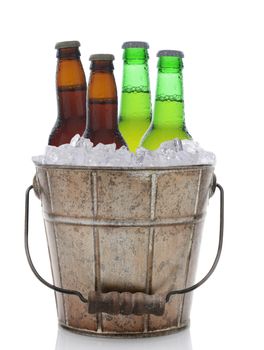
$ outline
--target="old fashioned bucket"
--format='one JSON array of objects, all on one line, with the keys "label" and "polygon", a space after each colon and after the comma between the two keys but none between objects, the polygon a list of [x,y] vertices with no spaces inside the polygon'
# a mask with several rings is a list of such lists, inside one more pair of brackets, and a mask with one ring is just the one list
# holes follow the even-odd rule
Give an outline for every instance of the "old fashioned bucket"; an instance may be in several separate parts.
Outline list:
[{"label": "old fashioned bucket", "polygon": [[[103,168],[37,165],[33,185],[28,188],[26,194],[25,231],[25,247],[29,263],[36,276],[47,286],[55,290],[58,318],[61,325],[69,329],[89,334],[115,336],[148,336],[170,333],[186,326],[189,322],[192,291],[203,283],[211,274],[215,268],[220,256],[223,238],[223,188],[215,181],[214,166],[208,165],[161,168]],[[32,187],[41,200],[54,284],[46,282],[37,272],[32,262],[28,247],[29,203],[30,193]],[[220,191],[220,227],[218,251],[214,262],[208,274],[199,282],[193,285],[194,281],[202,230],[208,200],[217,186]]]}]

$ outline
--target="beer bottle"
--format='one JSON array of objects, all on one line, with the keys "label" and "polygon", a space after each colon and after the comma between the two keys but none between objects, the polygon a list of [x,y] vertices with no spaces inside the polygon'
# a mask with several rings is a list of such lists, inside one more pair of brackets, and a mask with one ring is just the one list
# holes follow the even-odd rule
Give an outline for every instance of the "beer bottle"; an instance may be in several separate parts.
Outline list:
[{"label": "beer bottle", "polygon": [[82,135],[85,129],[86,121],[86,95],[87,87],[85,75],[81,61],[79,48],[80,44],[78,41],[66,41],[57,43],[55,47],[57,50],[57,63],[56,82],[57,96],[58,114],[57,119],[49,138],[49,145],[58,146],[62,144],[69,143],[72,137],[76,134]]},{"label": "beer bottle", "polygon": [[124,49],[123,58],[124,62],[123,73],[122,96],[121,97],[121,108],[119,120],[119,129],[127,144],[130,151],[135,152],[137,147],[138,147],[143,136],[149,127],[151,120],[151,104],[150,89],[148,63],[148,51],[149,45],[145,42],[138,42],[132,41],[130,42],[125,42],[122,47]]},{"label": "beer bottle", "polygon": [[114,56],[110,54],[95,54],[90,56],[91,65],[90,68],[91,69],[88,87],[88,115],[86,129],[83,136],[90,139],[96,146],[98,143],[109,144],[115,143],[117,149],[126,144],[118,129],[117,114],[117,108],[118,104],[117,97],[117,92],[115,80],[113,72],[114,67],[113,64]]},{"label": "beer bottle", "polygon": [[185,125],[184,112],[183,85],[182,71],[183,67],[182,57],[184,57],[183,52],[171,50],[163,50],[158,52],[157,56],[159,57],[158,64],[158,73],[156,93],[153,121],[148,131],[145,135],[141,143],[144,148],[151,150],[157,149],[161,143],[176,138],[181,139],[191,139],[191,137],[187,130]]}]

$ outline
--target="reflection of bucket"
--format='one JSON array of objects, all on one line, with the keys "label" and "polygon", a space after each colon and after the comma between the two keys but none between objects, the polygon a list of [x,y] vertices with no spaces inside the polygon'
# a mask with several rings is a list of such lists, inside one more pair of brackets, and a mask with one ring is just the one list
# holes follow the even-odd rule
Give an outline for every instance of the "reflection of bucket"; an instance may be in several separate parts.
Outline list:
[{"label": "reflection of bucket", "polygon": [[84,337],[59,327],[57,335],[57,338],[55,350],[85,350],[90,349],[103,350],[107,349],[105,348],[118,350],[131,349],[142,349],[143,347],[150,348],[153,350],[162,350],[160,349],[173,350],[177,349],[182,350],[193,350],[191,336],[189,327],[182,331],[168,337],[155,338],[154,341],[151,339],[147,339],[143,346],[141,339],[129,339],[125,338],[116,340],[117,339],[107,339],[107,342],[103,341],[98,341],[97,337]]},{"label": "reflection of bucket", "polygon": [[[159,300],[171,290],[182,289],[193,284],[203,223],[208,198],[211,192],[213,179],[213,167],[208,165],[198,166],[150,169],[92,168],[53,166],[37,166],[34,188],[41,199],[54,283],[56,286],[79,291],[87,298],[90,291],[105,292],[115,291],[137,293],[139,300],[124,293],[121,299],[115,295],[109,302],[113,307],[126,308],[126,296],[133,305],[131,309],[136,310],[138,300],[144,304],[145,310],[153,306],[145,305],[140,296],[144,293],[157,296]],[[88,313],[87,305],[74,295],[67,295],[56,293],[57,310],[60,324],[73,330],[103,335],[127,335],[144,336],[169,332],[187,326],[189,321],[191,294],[172,296],[165,306],[165,311],[141,315],[138,311],[128,315],[121,311],[117,316],[106,312]]]}]

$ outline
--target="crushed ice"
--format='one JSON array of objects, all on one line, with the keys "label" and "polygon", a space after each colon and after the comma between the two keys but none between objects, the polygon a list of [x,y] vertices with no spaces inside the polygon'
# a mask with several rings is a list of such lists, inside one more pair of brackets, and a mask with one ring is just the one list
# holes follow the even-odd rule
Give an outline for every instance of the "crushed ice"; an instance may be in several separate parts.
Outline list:
[{"label": "crushed ice", "polygon": [[99,144],[94,147],[92,142],[88,139],[75,135],[69,144],[65,144],[58,147],[52,146],[47,146],[44,155],[32,157],[35,164],[82,166],[113,167],[161,167],[191,165],[210,164],[215,164],[215,155],[211,152],[206,151],[201,148],[198,143],[190,140],[181,140],[176,139],[162,143],[158,149],[154,151],[150,151],[143,148],[138,148],[135,154],[131,152],[124,146],[117,150],[115,144],[103,145],[105,144]]}]

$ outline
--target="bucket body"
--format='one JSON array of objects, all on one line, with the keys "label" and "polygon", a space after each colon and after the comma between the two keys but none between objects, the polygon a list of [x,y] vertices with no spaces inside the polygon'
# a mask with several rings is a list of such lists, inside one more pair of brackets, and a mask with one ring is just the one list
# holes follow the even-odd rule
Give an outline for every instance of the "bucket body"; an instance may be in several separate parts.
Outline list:
[{"label": "bucket body", "polygon": [[[214,168],[209,165],[148,169],[98,168],[55,166],[40,165],[36,167],[36,180],[41,200],[54,284],[61,287],[80,291],[86,297],[90,291],[108,292],[114,291],[166,295],[169,291],[184,288],[193,284],[197,262],[203,222],[210,191]],[[112,336],[148,336],[175,331],[188,325],[191,305],[191,293],[172,296],[166,306],[163,316],[147,315],[112,315],[105,313],[89,314],[87,306],[75,296],[55,293],[59,323],[63,326],[75,331]]]}]

